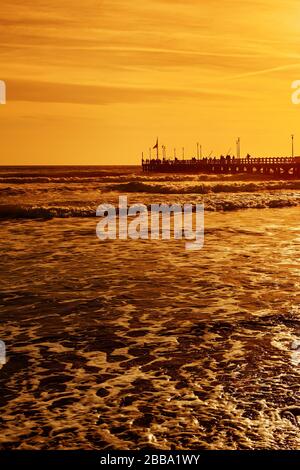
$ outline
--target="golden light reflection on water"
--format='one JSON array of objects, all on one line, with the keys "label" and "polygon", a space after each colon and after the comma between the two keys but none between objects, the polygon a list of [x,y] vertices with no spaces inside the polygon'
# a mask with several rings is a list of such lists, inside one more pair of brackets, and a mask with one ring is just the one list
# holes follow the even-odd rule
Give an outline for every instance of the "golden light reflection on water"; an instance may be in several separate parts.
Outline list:
[{"label": "golden light reflection on water", "polygon": [[[8,345],[9,361],[1,372],[3,418],[7,420],[1,434],[2,448],[134,448],[150,445],[160,449],[183,448],[241,449],[246,448],[299,448],[298,410],[300,397],[299,386],[299,274],[298,209],[290,208],[206,214],[206,246],[199,252],[187,253],[178,241],[114,241],[100,244],[94,235],[95,221],[78,219],[3,223],[1,228],[9,271],[5,273],[3,294],[1,302],[5,326],[0,333]],[[34,268],[28,262],[36,259]],[[11,419],[18,413],[18,421]]]}]

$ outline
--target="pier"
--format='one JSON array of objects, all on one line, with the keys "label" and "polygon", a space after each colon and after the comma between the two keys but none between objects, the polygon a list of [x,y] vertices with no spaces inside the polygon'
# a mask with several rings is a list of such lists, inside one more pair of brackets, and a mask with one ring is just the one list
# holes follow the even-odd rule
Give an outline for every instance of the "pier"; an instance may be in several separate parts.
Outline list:
[{"label": "pier", "polygon": [[248,156],[244,158],[235,158],[237,157],[227,156],[203,158],[180,159],[176,158],[172,159],[165,158],[147,159],[142,158],[142,168],[144,172],[175,173],[201,173],[224,174],[232,174],[245,173],[255,175],[265,175],[284,178],[295,177],[300,177],[300,156],[290,157],[254,157]]}]

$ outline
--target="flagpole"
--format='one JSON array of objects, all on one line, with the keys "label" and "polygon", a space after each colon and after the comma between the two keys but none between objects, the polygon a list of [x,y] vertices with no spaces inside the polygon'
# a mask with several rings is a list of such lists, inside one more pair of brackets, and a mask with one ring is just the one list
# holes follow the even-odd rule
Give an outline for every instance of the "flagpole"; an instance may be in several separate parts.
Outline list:
[{"label": "flagpole", "polygon": [[158,140],[158,136],[157,139],[156,143],[153,147],[153,149],[156,149],[156,158],[158,161],[159,157],[159,149]]}]

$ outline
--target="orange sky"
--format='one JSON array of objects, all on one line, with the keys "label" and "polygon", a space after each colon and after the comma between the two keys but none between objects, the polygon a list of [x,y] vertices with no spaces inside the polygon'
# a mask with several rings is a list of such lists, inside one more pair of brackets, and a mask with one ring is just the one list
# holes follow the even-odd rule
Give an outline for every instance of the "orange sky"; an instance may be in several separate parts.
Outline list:
[{"label": "orange sky", "polygon": [[298,0],[140,0],[35,0],[34,5],[26,0],[2,0],[0,16],[1,65],[0,78],[7,83],[7,104],[0,107],[1,164],[139,164],[140,154],[154,144],[157,134],[168,149],[185,147],[187,156],[193,153],[198,140],[202,145],[204,153],[226,153],[230,147],[235,151],[235,138],[240,135],[242,153],[287,155],[290,151],[290,134],[295,132],[295,148],[300,150],[300,132],[297,126],[300,121],[300,107],[291,103],[291,82],[300,78],[300,5]]}]

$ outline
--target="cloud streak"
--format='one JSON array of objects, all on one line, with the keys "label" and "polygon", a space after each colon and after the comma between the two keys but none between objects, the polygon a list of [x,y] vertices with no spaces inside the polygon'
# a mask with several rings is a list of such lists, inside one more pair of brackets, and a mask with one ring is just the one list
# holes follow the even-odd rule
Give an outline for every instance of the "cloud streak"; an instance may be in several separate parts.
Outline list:
[{"label": "cloud streak", "polygon": [[197,98],[203,100],[208,100],[231,99],[231,95],[222,91],[214,90],[215,91],[198,89],[185,90],[187,89],[126,87],[122,87],[101,85],[97,86],[65,83],[46,82],[30,80],[8,80],[7,85],[9,92],[9,101],[23,102],[58,103],[80,104],[91,105],[104,105],[120,103],[130,103],[137,104],[147,102],[176,100],[193,98]]},{"label": "cloud streak", "polygon": [[[78,163],[87,162],[79,159],[92,150],[98,157],[100,150],[110,160],[116,154],[134,164],[132,155],[139,154],[138,140],[152,139],[159,132],[169,135],[169,139],[184,134],[186,139],[195,140],[200,134],[209,141],[216,140],[221,148],[228,147],[228,136],[243,135],[243,143],[251,135],[260,152],[265,140],[259,137],[272,129],[277,134],[291,135],[293,122],[299,116],[289,100],[290,82],[299,78],[299,0],[201,0],[89,0],[77,2],[70,0],[36,0],[33,8],[30,0],[2,0],[0,16],[0,44],[1,78],[7,82],[7,105],[0,108],[4,118],[4,155],[18,155],[28,148],[28,162],[34,155],[48,155],[50,162],[64,161],[65,154],[78,155]],[[55,150],[51,149],[54,136],[59,136]],[[14,135],[18,129],[20,139],[12,139],[5,136]],[[20,121],[20,116],[32,116],[30,119]]]}]

